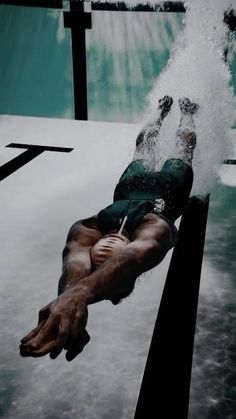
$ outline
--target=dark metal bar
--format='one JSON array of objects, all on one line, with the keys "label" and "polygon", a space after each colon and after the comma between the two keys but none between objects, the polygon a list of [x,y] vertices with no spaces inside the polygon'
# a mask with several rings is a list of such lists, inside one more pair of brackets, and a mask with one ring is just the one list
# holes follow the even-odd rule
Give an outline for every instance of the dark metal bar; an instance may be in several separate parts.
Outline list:
[{"label": "dark metal bar", "polygon": [[64,152],[70,152],[74,149],[70,148],[58,147],[49,146],[35,145],[25,144],[11,143],[5,147],[20,148],[26,148],[27,150],[21,154],[11,160],[0,167],[0,181],[4,179],[9,176],[23,166],[41,154],[45,151]]},{"label": "dark metal bar", "polygon": [[165,1],[157,5],[151,4],[147,2],[146,4],[140,3],[134,6],[126,4],[125,2],[114,2],[116,3],[108,2],[91,1],[91,9],[99,11],[99,10],[114,11],[129,11],[156,12],[185,12],[186,10],[183,2],[177,2]]},{"label": "dark metal bar", "polygon": [[10,161],[0,167],[0,181],[4,179],[13,173],[33,159],[42,153],[42,151],[36,149],[34,150],[30,149],[26,150],[26,151]]},{"label": "dark metal bar", "polygon": [[228,159],[224,160],[223,164],[230,164],[235,165],[236,164],[236,160],[232,159]]},{"label": "dark metal bar", "polygon": [[79,11],[75,11],[71,12],[64,12],[64,24],[66,28],[78,29],[82,29],[91,28],[91,13],[86,13]]},{"label": "dark metal bar", "polygon": [[64,12],[64,24],[66,28],[71,28],[72,51],[73,67],[74,95],[74,107],[75,119],[82,120],[88,120],[87,99],[87,82],[86,59],[85,29],[91,29],[91,13],[84,13],[84,3],[72,1],[70,3],[71,12]]},{"label": "dark metal bar", "polygon": [[50,146],[38,145],[34,145],[18,143],[10,143],[5,147],[16,148],[30,149],[29,148],[36,150],[40,150],[40,152],[47,151],[59,152],[68,153],[72,151],[73,149],[74,148],[62,147]]},{"label": "dark metal bar", "polygon": [[193,196],[190,201],[186,212],[182,218],[179,230],[179,238],[173,253],[153,334],[135,415],[135,419],[142,419],[146,417],[156,417],[160,419],[178,418],[187,419],[188,415],[188,409],[193,349],[199,289],[205,235],[209,201],[209,196],[202,199]]},{"label": "dark metal bar", "polygon": [[63,4],[62,0],[14,0],[0,0],[0,4],[10,5],[21,6],[32,7],[51,8],[56,8],[61,9],[63,8]]}]

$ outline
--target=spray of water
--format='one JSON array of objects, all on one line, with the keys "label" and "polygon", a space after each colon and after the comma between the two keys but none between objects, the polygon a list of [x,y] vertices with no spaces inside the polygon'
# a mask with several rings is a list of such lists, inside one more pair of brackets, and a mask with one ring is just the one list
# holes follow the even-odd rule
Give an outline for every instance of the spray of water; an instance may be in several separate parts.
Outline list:
[{"label": "spray of water", "polygon": [[197,145],[193,164],[194,168],[195,178],[193,193],[200,194],[208,193],[216,183],[216,173],[220,163],[231,155],[230,128],[233,122],[234,112],[234,102],[232,90],[229,86],[231,76],[227,65],[224,60],[224,49],[229,41],[227,36],[228,28],[223,22],[224,12],[231,7],[232,2],[228,0],[190,0],[184,4],[187,8],[184,30],[178,38],[173,48],[167,67],[159,76],[149,96],[148,116],[154,119],[156,115],[157,99],[167,94],[173,97],[174,105],[163,126],[157,152],[159,159],[159,166],[167,158],[175,143],[175,134],[180,118],[180,113],[178,105],[178,98],[187,97],[199,103],[200,109],[196,121]]}]

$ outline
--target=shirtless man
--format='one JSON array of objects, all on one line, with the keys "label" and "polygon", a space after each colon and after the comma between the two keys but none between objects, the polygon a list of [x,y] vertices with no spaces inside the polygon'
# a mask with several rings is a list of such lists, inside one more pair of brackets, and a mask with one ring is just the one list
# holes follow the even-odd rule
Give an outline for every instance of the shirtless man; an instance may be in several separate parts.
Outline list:
[{"label": "shirtless man", "polygon": [[34,329],[21,341],[20,352],[22,356],[39,357],[48,354],[54,360],[64,348],[68,362],[72,360],[84,349],[90,338],[86,329],[88,313],[88,305],[104,300],[110,300],[114,305],[132,292],[136,279],[144,272],[156,266],[162,261],[166,254],[176,243],[178,234],[174,222],[183,212],[187,204],[193,181],[192,160],[196,142],[195,127],[193,117],[199,107],[186,98],[179,100],[181,115],[180,125],[177,133],[175,150],[165,163],[160,171],[156,172],[156,146],[162,122],[170,110],[173,102],[171,97],[165,96],[159,103],[157,120],[153,123],[145,126],[137,138],[134,158],[121,177],[115,189],[113,204],[100,211],[97,215],[73,224],[69,232],[63,254],[63,269],[58,288],[58,297],[39,311],[38,326]]}]

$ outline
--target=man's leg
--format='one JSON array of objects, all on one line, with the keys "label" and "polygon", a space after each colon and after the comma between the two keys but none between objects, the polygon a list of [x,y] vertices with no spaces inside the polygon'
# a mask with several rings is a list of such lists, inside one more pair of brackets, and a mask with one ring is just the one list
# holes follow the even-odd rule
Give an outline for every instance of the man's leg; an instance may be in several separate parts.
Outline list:
[{"label": "man's leg", "polygon": [[169,158],[178,158],[182,160],[189,165],[192,166],[193,153],[196,145],[196,139],[195,126],[194,122],[193,115],[198,111],[199,107],[197,104],[193,103],[187,98],[179,99],[179,104],[181,112],[181,118],[179,128],[177,132],[175,151]]},{"label": "man's leg", "polygon": [[156,147],[159,136],[161,126],[164,119],[170,111],[173,101],[173,99],[169,96],[165,96],[159,100],[159,104],[157,110],[159,114],[155,122],[144,127],[138,136],[136,142],[136,148],[133,160],[143,159],[147,160],[151,168],[155,169],[156,163]]}]

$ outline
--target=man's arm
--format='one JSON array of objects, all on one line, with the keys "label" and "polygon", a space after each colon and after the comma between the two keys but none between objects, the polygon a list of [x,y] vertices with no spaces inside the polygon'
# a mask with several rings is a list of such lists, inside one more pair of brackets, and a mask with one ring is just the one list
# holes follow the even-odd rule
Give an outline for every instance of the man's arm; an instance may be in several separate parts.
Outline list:
[{"label": "man's arm", "polygon": [[63,265],[62,274],[59,280],[58,289],[59,297],[40,310],[38,320],[38,326],[29,333],[21,340],[20,351],[22,356],[31,356],[35,357],[43,355],[50,352],[51,358],[56,358],[61,351],[60,347],[64,343],[64,348],[68,348],[68,353],[71,346],[68,334],[68,329],[70,325],[68,321],[64,321],[63,316],[66,305],[67,310],[70,315],[80,308],[82,314],[81,321],[81,328],[76,331],[77,342],[76,347],[77,353],[81,352],[90,339],[86,329],[87,317],[87,311],[82,302],[77,302],[76,307],[71,300],[67,292],[61,299],[60,297],[67,289],[78,282],[87,275],[91,274],[91,268],[90,248],[103,236],[97,226],[96,216],[87,219],[78,221],[72,225],[68,234],[65,247],[63,251]]},{"label": "man's arm", "polygon": [[42,325],[40,329],[36,330],[35,334],[25,338],[22,342],[21,353],[25,356],[42,356],[49,353],[53,359],[61,352],[63,348],[68,349],[66,357],[70,361],[81,352],[81,340],[85,331],[87,319],[87,305],[106,299],[110,299],[114,296],[126,290],[129,286],[139,275],[160,263],[171,246],[172,239],[170,229],[164,221],[159,220],[155,223],[151,220],[136,230],[134,240],[119,254],[108,259],[95,271],[89,275],[70,284],[60,296],[41,311],[41,320],[45,316],[47,319]]},{"label": "man's arm", "polygon": [[156,266],[163,258],[165,254],[164,250],[158,242],[153,240],[137,240],[131,243],[117,255],[110,258],[98,269],[87,277],[80,280],[78,284],[73,287],[73,291],[79,295],[81,291],[86,299],[86,303],[89,304],[95,303],[107,299],[111,299],[118,294],[124,293],[136,279],[138,277],[144,272]]},{"label": "man's arm", "polygon": [[80,291],[85,296],[87,305],[106,299],[111,299],[118,294],[125,292],[130,286],[141,274],[157,265],[162,261],[166,254],[173,244],[172,232],[166,222],[152,214],[148,214],[144,219],[144,223],[135,231],[132,242],[127,245],[119,254],[108,259],[95,271],[85,278],[81,279],[77,285],[72,289],[79,295]]},{"label": "man's arm", "polygon": [[102,235],[97,226],[96,217],[91,217],[91,218],[77,222],[71,227],[66,240],[66,245],[63,251],[63,265],[62,274],[59,280],[58,289],[58,295],[62,294],[66,288],[78,282],[82,278],[88,276],[91,272],[92,267],[91,265],[90,250],[102,236]]}]

